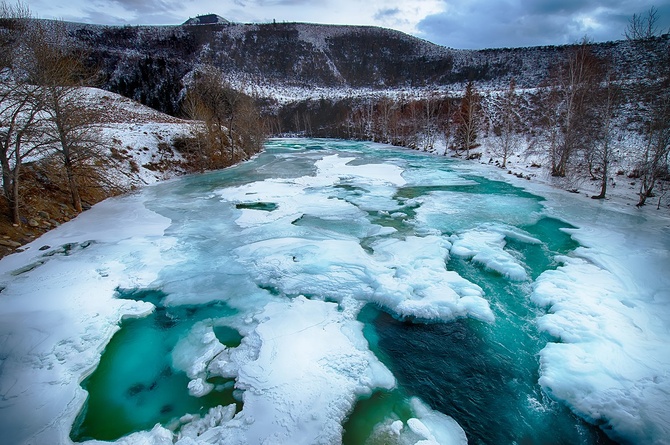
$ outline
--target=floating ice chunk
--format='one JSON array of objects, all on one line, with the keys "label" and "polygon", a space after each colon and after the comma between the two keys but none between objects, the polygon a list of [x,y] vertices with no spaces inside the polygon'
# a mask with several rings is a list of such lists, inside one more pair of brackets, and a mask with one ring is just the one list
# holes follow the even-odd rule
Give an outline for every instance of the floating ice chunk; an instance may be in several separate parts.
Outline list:
[{"label": "floating ice chunk", "polygon": [[457,422],[451,417],[432,409],[418,398],[415,397],[411,399],[411,407],[416,417],[431,435],[425,439],[433,440],[440,445],[463,445],[467,444],[467,438],[465,432]]},{"label": "floating ice chunk", "polygon": [[471,316],[486,321],[493,321],[494,317],[480,287],[463,278],[455,272],[446,270],[446,263],[451,243],[442,237],[432,235],[424,237],[409,236],[405,240],[391,239],[384,239],[373,244],[374,258],[387,269],[384,273],[376,274],[377,285],[372,300],[387,307],[401,316],[412,316],[423,319],[447,321],[457,317]]},{"label": "floating ice chunk", "polygon": [[381,423],[375,426],[369,439],[370,443],[384,443],[390,445],[400,444],[425,445],[467,445],[467,438],[464,431],[453,418],[430,408],[418,398],[414,397],[410,400],[410,407],[414,417],[410,418],[404,423],[394,414]]},{"label": "floating ice chunk", "polygon": [[541,376],[539,382],[548,393],[570,405],[573,409],[594,423],[604,423],[609,435],[626,443],[649,444],[662,444],[670,435],[670,377],[667,372],[670,367],[670,346],[667,341],[667,319],[660,318],[667,313],[667,307],[641,299],[636,288],[627,286],[626,280],[581,259],[562,257],[564,265],[553,271],[546,271],[537,278],[531,298],[534,302],[548,309],[549,313],[539,319],[538,324],[540,328],[558,338],[561,343],[549,343],[540,353]]},{"label": "floating ice chunk", "polygon": [[390,429],[393,434],[397,436],[401,436],[400,435],[404,426],[403,422],[399,420],[395,420],[397,421],[392,422],[390,426]]},{"label": "floating ice chunk", "polygon": [[188,388],[189,394],[195,397],[201,397],[210,393],[214,389],[214,385],[205,381],[203,378],[198,377],[198,378],[191,380],[188,384]]},{"label": "floating ice chunk", "polygon": [[427,439],[416,443],[426,443],[437,444],[436,440],[427,427],[418,419],[414,418],[410,418],[407,422],[407,426],[416,434],[425,439]]},{"label": "floating ice chunk", "polygon": [[[172,352],[172,360],[174,368],[184,371],[190,379],[206,378],[206,372],[207,366],[212,360],[216,356],[223,351],[226,347],[218,341],[211,325],[205,322],[199,322],[194,324],[193,328],[189,331],[188,335],[177,343]],[[194,383],[194,388],[198,385]]]},{"label": "floating ice chunk", "polygon": [[497,272],[513,281],[525,281],[528,277],[525,269],[511,254],[504,250],[505,242],[505,235],[500,233],[488,231],[476,230],[471,230],[458,235],[454,235],[450,238],[453,244],[450,253],[453,255],[470,259],[474,262],[481,264],[486,268]]}]

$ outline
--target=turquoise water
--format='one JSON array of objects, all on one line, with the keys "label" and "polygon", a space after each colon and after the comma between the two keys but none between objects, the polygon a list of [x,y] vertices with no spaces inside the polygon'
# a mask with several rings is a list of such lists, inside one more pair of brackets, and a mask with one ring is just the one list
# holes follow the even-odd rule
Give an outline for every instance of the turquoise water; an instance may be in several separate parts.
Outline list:
[{"label": "turquoise water", "polygon": [[[479,264],[456,257],[445,259],[445,267],[481,287],[495,316],[495,323],[486,323],[469,318],[425,323],[400,318],[370,304],[358,315],[371,349],[395,375],[400,386],[392,391],[378,391],[360,400],[344,425],[344,444],[384,443],[370,437],[376,425],[390,418],[406,420],[413,416],[408,400],[416,395],[434,409],[453,417],[464,428],[470,444],[610,444],[601,431],[578,418],[566,407],[549,399],[538,386],[538,353],[550,339],[536,330],[535,321],[542,312],[529,301],[532,281],[544,271],[558,266],[555,256],[568,254],[578,246],[565,231],[572,226],[543,214],[543,199],[506,183],[476,176],[448,159],[354,142],[311,140],[271,140],[265,152],[252,161],[224,171],[192,176],[146,189],[148,208],[172,220],[166,235],[176,239],[155,290],[119,290],[119,297],[151,301],[158,309],[143,319],[125,320],[108,345],[95,372],[81,384],[90,396],[70,436],[76,441],[88,439],[113,440],[135,431],[151,429],[156,422],[177,429],[175,420],[185,414],[202,414],[213,406],[239,403],[232,395],[232,381],[211,380],[219,389],[202,398],[191,397],[187,392],[188,377],[171,366],[170,353],[179,340],[185,336],[196,322],[209,320],[220,343],[235,349],[243,339],[236,327],[270,301],[295,296],[278,285],[264,283],[246,269],[234,249],[263,239],[297,235],[312,239],[357,239],[367,254],[373,254],[375,242],[385,237],[403,238],[412,235],[439,234],[447,238],[470,230],[506,230],[523,236],[507,236],[505,248],[528,272],[527,281],[513,282]],[[234,223],[243,211],[255,211],[267,215],[283,210],[282,204],[248,195],[244,202],[229,202],[217,195],[219,191],[272,178],[282,179],[316,175],[315,161],[334,154],[355,158],[349,165],[384,163],[401,167],[408,183],[389,192],[388,188],[343,176],[337,184],[312,187],[306,192],[351,204],[360,210],[360,219],[343,220],[327,215],[301,213],[292,220],[287,234],[271,223],[265,227],[245,229]],[[367,233],[371,224],[394,229],[393,233]],[[332,283],[334,289],[324,289],[324,295],[336,294],[338,283]]]},{"label": "turquoise water", "polygon": [[[203,398],[189,396],[187,388],[189,380],[185,373],[172,367],[171,353],[179,339],[198,321],[229,316],[234,312],[224,304],[218,303],[196,306],[164,307],[162,303],[166,296],[160,290],[118,290],[119,298],[148,301],[156,305],[156,310],[145,318],[123,320],[120,329],[113,337],[107,347],[95,372],[82,382],[82,387],[90,393],[85,406],[72,430],[71,439],[76,442],[92,439],[103,440],[115,440],[132,432],[151,429],[157,423],[168,425],[185,414],[204,414],[210,407],[238,403],[232,396],[232,383],[217,381],[218,388]],[[239,332],[224,326],[214,329],[221,340],[233,346],[239,345]]]}]

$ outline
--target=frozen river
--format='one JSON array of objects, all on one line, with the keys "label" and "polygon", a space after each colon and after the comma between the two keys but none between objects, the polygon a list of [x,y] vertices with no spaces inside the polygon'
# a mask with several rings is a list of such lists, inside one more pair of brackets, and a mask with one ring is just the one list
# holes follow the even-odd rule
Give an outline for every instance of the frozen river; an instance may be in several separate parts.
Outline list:
[{"label": "frozen river", "polygon": [[528,191],[505,182],[485,167],[371,143],[300,139],[270,140],[265,152],[250,162],[219,172],[191,176],[151,186],[131,196],[108,200],[33,243],[28,250],[0,261],[0,429],[11,444],[50,444],[104,440],[122,443],[235,444],[597,444],[618,443],[665,444],[670,436],[670,313],[669,260],[670,223],[547,190]]}]

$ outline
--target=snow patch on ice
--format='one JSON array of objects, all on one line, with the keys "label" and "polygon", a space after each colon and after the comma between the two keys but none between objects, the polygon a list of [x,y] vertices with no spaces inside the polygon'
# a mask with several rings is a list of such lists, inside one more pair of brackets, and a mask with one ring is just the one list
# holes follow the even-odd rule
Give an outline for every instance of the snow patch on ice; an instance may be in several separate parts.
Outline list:
[{"label": "snow patch on ice", "polygon": [[197,396],[201,396],[210,392],[215,386],[205,382],[207,376],[207,366],[213,359],[227,348],[218,341],[211,325],[203,321],[197,323],[192,327],[187,336],[182,339],[177,343],[172,352],[172,362],[174,368],[184,371],[191,380],[188,386],[190,394]]},{"label": "snow patch on ice", "polygon": [[488,322],[495,320],[487,301],[483,297],[483,290],[478,286],[446,268],[451,244],[441,236],[430,235],[425,237],[410,236],[403,240],[389,238],[376,242],[371,246],[374,250],[373,258],[385,268],[385,272],[375,274],[376,287],[371,300],[387,307],[398,315],[416,317],[421,319],[449,321],[455,318],[469,316]]},{"label": "snow patch on ice", "polygon": [[377,388],[392,389],[396,381],[390,372],[368,349],[362,333],[362,324],[339,310],[337,304],[297,297],[293,300],[269,303],[254,319],[257,325],[252,335],[247,336],[230,356],[237,366],[236,389],[243,389],[243,410],[226,422],[211,422],[208,416],[201,420],[208,423],[207,431],[202,435],[196,435],[200,429],[183,428],[179,443],[207,443],[211,440],[226,444],[253,443],[330,444],[341,442],[342,424],[360,395],[367,395]]},{"label": "snow patch on ice", "polygon": [[506,243],[504,234],[491,231],[479,230],[471,230],[460,234],[451,236],[451,240],[453,244],[450,253],[453,255],[469,259],[474,262],[482,265],[486,268],[497,272],[509,279],[515,281],[524,281],[528,279],[527,272],[517,259],[508,252],[504,250]]}]

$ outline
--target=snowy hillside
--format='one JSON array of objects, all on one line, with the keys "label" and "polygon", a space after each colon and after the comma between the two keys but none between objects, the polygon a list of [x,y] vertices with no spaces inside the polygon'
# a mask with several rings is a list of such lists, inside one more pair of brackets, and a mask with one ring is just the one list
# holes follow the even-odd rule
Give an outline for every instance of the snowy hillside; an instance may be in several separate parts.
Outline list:
[{"label": "snowy hillside", "polygon": [[[121,27],[69,24],[70,33],[80,42],[91,48],[92,56],[109,76],[105,88],[122,94],[169,113],[176,113],[190,72],[199,65],[206,64],[217,68],[234,84],[268,99],[302,100],[307,98],[340,97],[367,91],[414,91],[424,96],[431,91],[460,90],[468,80],[476,81],[481,89],[498,89],[506,87],[513,77],[519,88],[535,88],[546,78],[550,66],[572,49],[572,45],[523,48],[512,48],[477,50],[461,50],[443,47],[394,30],[365,26],[322,25],[298,23],[275,23],[261,24],[218,23],[198,26],[161,26]],[[594,44],[594,51],[601,56],[612,55],[615,59],[619,78],[635,81],[646,76],[645,67],[652,52],[636,51],[637,42],[619,41]],[[668,34],[653,41],[654,45],[667,45],[670,38]]]},{"label": "snowy hillside", "polygon": [[128,189],[170,178],[184,173],[183,158],[172,146],[175,138],[193,135],[194,122],[172,117],[117,94],[89,87],[86,91],[90,107],[100,113],[100,129],[108,156],[113,162],[110,172],[115,179],[115,185],[124,189]]},{"label": "snowy hillside", "polygon": [[[90,160],[88,167],[98,172],[95,176],[81,180],[81,195],[84,209],[110,196],[130,191],[142,186],[183,174],[189,170],[186,160],[174,147],[175,139],[192,137],[194,123],[166,115],[119,95],[95,88],[88,88],[74,92],[89,108],[98,114],[98,122],[94,124],[100,143],[95,157]],[[44,151],[24,161],[21,187],[25,202],[21,225],[13,224],[8,220],[0,220],[0,257],[13,252],[43,233],[75,217],[77,213],[69,203],[63,177],[55,166],[57,162],[50,151]]]}]

